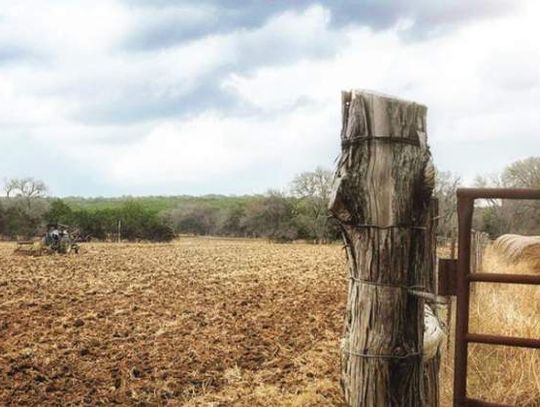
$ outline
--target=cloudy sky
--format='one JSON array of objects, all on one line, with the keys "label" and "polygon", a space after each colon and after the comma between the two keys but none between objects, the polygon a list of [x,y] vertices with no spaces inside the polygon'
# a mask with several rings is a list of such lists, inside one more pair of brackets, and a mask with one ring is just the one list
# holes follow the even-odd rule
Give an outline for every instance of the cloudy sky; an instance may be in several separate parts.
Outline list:
[{"label": "cloudy sky", "polygon": [[540,154],[540,7],[535,0],[340,0],[320,2],[305,0],[92,0],[0,0],[0,177],[32,176],[45,180],[54,195],[109,196],[127,194],[244,194],[284,187],[295,174],[323,165],[331,168],[339,150],[340,90],[354,88],[374,89],[428,105],[428,134],[436,165],[471,180],[477,175],[497,172],[513,161]]}]

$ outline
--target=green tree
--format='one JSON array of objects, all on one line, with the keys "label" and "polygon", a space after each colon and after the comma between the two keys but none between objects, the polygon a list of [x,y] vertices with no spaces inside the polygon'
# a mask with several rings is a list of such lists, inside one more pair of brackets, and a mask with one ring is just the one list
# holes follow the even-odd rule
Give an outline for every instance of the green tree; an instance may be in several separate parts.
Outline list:
[{"label": "green tree", "polygon": [[42,219],[39,217],[30,216],[22,206],[8,206],[4,213],[4,234],[10,238],[15,239],[19,237],[30,238],[34,236],[39,228]]},{"label": "green tree", "polygon": [[73,211],[63,200],[59,199],[54,199],[50,204],[49,210],[44,214],[45,221],[48,223],[55,223],[70,224],[73,220]]}]

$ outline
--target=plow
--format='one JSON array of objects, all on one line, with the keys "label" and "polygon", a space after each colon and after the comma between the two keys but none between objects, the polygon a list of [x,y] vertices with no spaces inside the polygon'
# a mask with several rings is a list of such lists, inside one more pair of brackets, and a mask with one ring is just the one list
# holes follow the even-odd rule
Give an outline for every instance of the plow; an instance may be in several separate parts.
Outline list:
[{"label": "plow", "polygon": [[38,256],[57,253],[62,254],[68,254],[72,252],[77,253],[79,252],[79,246],[67,226],[58,224],[48,224],[45,236],[39,240],[31,240],[18,242],[15,251],[18,254],[34,256]]}]

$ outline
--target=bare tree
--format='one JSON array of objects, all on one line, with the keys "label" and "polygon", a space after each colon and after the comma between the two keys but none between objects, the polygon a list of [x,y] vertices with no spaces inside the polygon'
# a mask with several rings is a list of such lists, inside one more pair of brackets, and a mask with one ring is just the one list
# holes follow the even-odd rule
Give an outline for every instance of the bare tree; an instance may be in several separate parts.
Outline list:
[{"label": "bare tree", "polygon": [[457,197],[456,192],[461,183],[461,178],[458,176],[450,172],[440,171],[436,171],[435,178],[435,185],[434,196],[439,200],[439,211],[438,234],[448,237],[455,237],[457,228],[457,214],[456,210],[457,206]]},{"label": "bare tree", "polygon": [[263,236],[275,241],[283,241],[294,240],[297,236],[297,231],[294,222],[294,207],[290,199],[280,192],[271,190],[264,196],[252,202],[246,208],[245,215],[240,222],[243,229],[252,236]]},{"label": "bare tree", "polygon": [[[487,207],[482,209],[481,228],[489,233],[494,237],[504,233],[540,234],[540,202],[534,201],[490,200]],[[531,157],[526,159],[515,162],[506,167],[500,175],[495,174],[485,177],[480,176],[475,179],[475,186],[480,187],[530,188],[540,188],[540,157]]]},{"label": "bare tree", "polygon": [[292,182],[292,191],[296,196],[315,198],[325,202],[325,206],[327,206],[331,191],[332,179],[332,172],[329,170],[319,166],[313,172],[303,172],[295,177]]},{"label": "bare tree", "polygon": [[331,192],[332,182],[332,172],[321,167],[317,167],[314,171],[301,173],[294,178],[291,185],[291,191],[294,196],[301,198],[307,210],[308,216],[306,220],[311,233],[314,234],[319,242],[324,241],[328,231],[328,204]]},{"label": "bare tree", "polygon": [[16,179],[5,179],[3,188],[6,194],[6,198],[10,198],[12,192],[14,192],[18,187],[18,180]]},{"label": "bare tree", "polygon": [[[540,234],[540,202],[536,201],[514,201],[506,200],[502,202],[503,209],[508,213],[508,217],[512,220],[511,225],[512,231],[525,234]],[[540,157],[529,157],[529,158],[515,162],[506,167],[501,176],[503,186],[515,188],[540,188]]]},{"label": "bare tree", "polygon": [[30,210],[32,202],[37,198],[45,197],[48,190],[47,186],[43,181],[35,179],[31,177],[26,177],[24,178],[13,178],[5,181],[4,190],[8,199],[14,196],[21,198],[26,204],[28,210]]},{"label": "bare tree", "polygon": [[504,169],[502,176],[502,181],[506,186],[516,188],[540,188],[540,157],[529,157],[529,158],[515,162]]}]

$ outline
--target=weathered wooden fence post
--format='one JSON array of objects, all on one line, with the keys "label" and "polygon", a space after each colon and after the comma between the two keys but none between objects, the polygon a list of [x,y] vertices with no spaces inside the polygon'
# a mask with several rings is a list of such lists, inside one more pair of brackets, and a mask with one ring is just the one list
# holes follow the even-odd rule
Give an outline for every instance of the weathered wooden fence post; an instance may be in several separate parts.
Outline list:
[{"label": "weathered wooden fence post", "polygon": [[[424,360],[423,367],[424,371],[423,375],[424,379],[422,392],[423,394],[423,405],[427,407],[435,406],[439,406],[440,398],[439,383],[440,361],[441,361],[438,341],[442,338],[439,334],[443,334],[439,321],[437,313],[437,305],[434,298],[428,305],[424,307],[424,311],[428,310],[437,321],[430,320],[431,324],[426,324],[428,316],[424,313],[424,335],[423,348]],[[439,214],[439,203],[437,199],[432,198],[429,208],[425,238],[424,242],[425,246],[424,252],[426,257],[425,259],[426,271],[422,276],[419,276],[419,281],[425,290],[431,293],[436,293],[438,283],[436,275],[437,253],[437,230]],[[426,343],[430,343],[430,349],[426,349]],[[434,328],[436,330],[441,329],[441,332],[433,332]],[[426,356],[426,352],[432,352],[432,354]],[[435,326],[431,325],[435,322]]]},{"label": "weathered wooden fence post", "polygon": [[342,93],[343,128],[341,133],[342,151],[335,176],[330,209],[341,225],[347,250],[350,279],[347,309],[342,347],[342,386],[347,403],[352,407],[426,406],[437,407],[438,372],[431,371],[429,380],[425,377],[423,355],[424,300],[411,292],[429,291],[433,282],[433,247],[425,243],[431,234],[430,201],[434,184],[434,172],[426,135],[426,106],[370,92],[352,91]]}]

